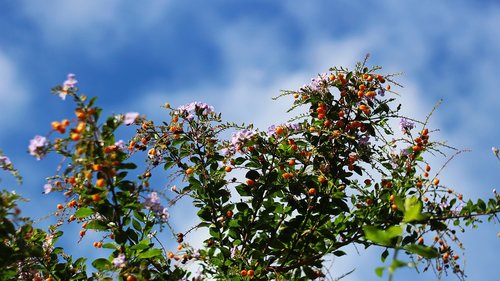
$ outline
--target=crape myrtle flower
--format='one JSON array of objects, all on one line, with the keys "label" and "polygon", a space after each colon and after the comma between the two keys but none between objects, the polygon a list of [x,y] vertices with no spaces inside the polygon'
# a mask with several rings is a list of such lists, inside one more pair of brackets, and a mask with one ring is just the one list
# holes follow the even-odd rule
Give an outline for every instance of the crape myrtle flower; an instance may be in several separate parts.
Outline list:
[{"label": "crape myrtle flower", "polygon": [[301,124],[299,123],[284,123],[286,124],[276,125],[275,124],[268,127],[267,134],[270,137],[276,135],[276,128],[280,127],[282,128],[286,128],[292,132],[290,133],[294,133],[300,130],[301,128]]},{"label": "crape myrtle flower", "polygon": [[58,92],[59,96],[62,100],[65,100],[66,97],[69,89],[73,89],[78,82],[76,79],[76,75],[72,73],[69,73],[67,76],[67,81],[66,79],[63,83],[62,89]]},{"label": "crape myrtle flower", "polygon": [[45,150],[47,143],[48,143],[46,138],[42,136],[38,135],[37,135],[31,140],[28,148],[30,155],[34,156],[39,160],[44,156],[46,152]]},{"label": "crape myrtle flower", "polygon": [[251,140],[253,136],[257,134],[257,133],[258,132],[245,129],[240,131],[233,133],[232,137],[230,141],[229,147],[222,149],[222,154],[227,155],[233,153],[235,153],[241,151],[243,146],[246,142]]},{"label": "crape myrtle flower", "polygon": [[400,128],[403,133],[407,133],[408,132],[415,127],[415,126],[414,122],[411,121],[406,118],[402,118],[400,121]]},{"label": "crape myrtle flower", "polygon": [[191,103],[183,105],[179,107],[174,112],[178,115],[184,116],[185,114],[185,118],[190,121],[193,119],[195,114],[201,113],[201,115],[206,116],[215,113],[214,108],[214,107],[202,102],[191,102]]},{"label": "crape myrtle flower", "polygon": [[125,255],[122,253],[121,253],[115,258],[114,258],[112,262],[113,266],[118,267],[116,268],[121,268],[125,266]]},{"label": "crape myrtle flower", "polygon": [[125,114],[123,118],[123,123],[126,125],[130,125],[134,123],[138,117],[139,115],[139,113],[135,112],[129,112]]},{"label": "crape myrtle flower", "polygon": [[313,91],[318,91],[322,89],[326,84],[327,86],[328,78],[328,74],[326,73],[322,73],[324,74],[319,74],[318,77],[314,78],[312,78],[310,84],[306,85],[303,86],[303,88],[312,90]]},{"label": "crape myrtle flower", "polygon": [[157,214],[155,215],[158,215],[162,221],[167,221],[169,217],[168,209],[164,207],[160,204],[160,197],[159,197],[157,192],[151,192],[143,203],[144,207],[151,210]]},{"label": "crape myrtle flower", "polygon": [[51,184],[50,183],[46,183],[44,186],[44,194],[47,194],[51,192],[53,188]]},{"label": "crape myrtle flower", "polygon": [[125,150],[125,145],[124,141],[120,139],[121,140],[116,141],[114,144],[117,148],[123,151]]},{"label": "crape myrtle flower", "polygon": [[11,161],[10,160],[7,156],[1,155],[0,156],[0,167],[4,168],[2,169],[7,169],[7,166],[11,165]]}]

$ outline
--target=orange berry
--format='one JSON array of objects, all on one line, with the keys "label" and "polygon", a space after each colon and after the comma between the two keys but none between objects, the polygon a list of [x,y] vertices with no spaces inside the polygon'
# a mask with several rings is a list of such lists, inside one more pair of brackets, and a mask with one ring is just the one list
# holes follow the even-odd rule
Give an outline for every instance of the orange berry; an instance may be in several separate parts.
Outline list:
[{"label": "orange berry", "polygon": [[310,133],[314,133],[316,131],[315,127],[311,126],[310,128],[309,126],[309,131]]},{"label": "orange berry", "polygon": [[325,119],[326,117],[326,115],[322,113],[318,114],[318,119],[321,120]]},{"label": "orange berry", "polygon": [[62,204],[57,204],[57,209],[62,210],[64,207]]},{"label": "orange berry", "polygon": [[106,184],[106,180],[102,178],[98,178],[100,179],[97,179],[96,184],[97,187],[104,187]]},{"label": "orange berry", "polygon": [[101,196],[98,194],[93,194],[91,197],[92,201],[97,202],[101,200]]},{"label": "orange berry", "polygon": [[317,190],[315,188],[311,188],[308,190],[308,194],[312,196],[315,196],[317,194]]},{"label": "orange berry", "polygon": [[178,244],[178,248],[177,246],[178,251],[182,250],[183,247],[181,243],[179,246]]},{"label": "orange berry", "polygon": [[247,276],[247,270],[241,270],[240,275],[243,277]]},{"label": "orange berry", "polygon": [[284,131],[283,127],[276,127],[275,132],[277,135],[281,135],[285,132]]},{"label": "orange berry", "polygon": [[76,133],[71,133],[70,136],[71,140],[76,141],[80,140],[81,137],[80,134]]},{"label": "orange berry", "polygon": [[46,281],[52,281],[54,280],[50,277],[49,277],[44,280]]},{"label": "orange berry", "polygon": [[232,167],[230,166],[225,166],[224,170],[227,172],[231,172],[232,171]]},{"label": "orange berry", "polygon": [[234,213],[233,212],[232,210],[228,210],[226,213],[226,217],[228,218],[232,218]]},{"label": "orange berry", "polygon": [[246,183],[248,186],[252,186],[255,185],[255,181],[251,179],[247,179],[246,182]]},{"label": "orange berry", "polygon": [[340,110],[338,114],[339,118],[343,118],[345,115],[345,113],[342,109],[341,112]]},{"label": "orange berry", "polygon": [[426,172],[425,171],[423,175],[425,176],[423,177],[428,177],[430,175]]},{"label": "orange berry", "polygon": [[57,130],[58,130],[58,129],[60,125],[61,124],[57,121],[53,121],[51,124],[52,129]]},{"label": "orange berry", "polygon": [[392,204],[391,207],[392,210],[396,211],[398,209],[396,204]]},{"label": "orange berry", "polygon": [[421,188],[423,184],[422,185],[422,181],[417,181],[416,184],[417,187],[420,188]]},{"label": "orange berry", "polygon": [[324,121],[323,124],[326,128],[327,127],[331,126],[332,121],[329,119],[328,119]]},{"label": "orange berry", "polygon": [[428,136],[428,132],[429,132],[427,128],[425,128],[424,130],[423,128],[422,135],[426,136],[427,134]]},{"label": "orange berry", "polygon": [[81,237],[85,236],[86,232],[86,230],[81,230],[79,233],[79,234]]},{"label": "orange berry", "polygon": [[295,143],[291,145],[290,148],[295,151],[298,149],[297,143],[296,145]]},{"label": "orange berry", "polygon": [[167,255],[170,259],[174,258],[175,255],[170,251],[169,252],[168,250]]},{"label": "orange berry", "polygon": [[461,194],[458,195],[458,200],[463,200],[463,195]]},{"label": "orange berry", "polygon": [[288,164],[292,166],[296,164],[296,163],[295,159],[290,159],[288,162]]},{"label": "orange berry", "polygon": [[390,202],[394,202],[395,198],[395,195],[393,194],[389,196],[391,197],[389,198]]},{"label": "orange berry", "polygon": [[126,279],[126,281],[135,281],[138,279],[133,275],[128,275]]},{"label": "orange berry", "polygon": [[418,240],[418,244],[420,244],[420,245],[424,243],[424,238],[422,237],[421,236]]},{"label": "orange berry", "polygon": [[326,183],[327,181],[326,177],[322,175],[321,174],[318,178],[318,182],[322,184]]},{"label": "orange berry", "polygon": [[92,170],[97,171],[101,171],[103,167],[102,166],[101,164],[93,164],[92,166]]},{"label": "orange berry", "polygon": [[336,80],[335,79],[335,75],[333,74],[332,74],[329,76],[329,80],[332,81]]},{"label": "orange berry", "polygon": [[428,165],[426,165],[425,170],[427,172],[429,172],[431,169],[432,168]]},{"label": "orange berry", "polygon": [[194,173],[194,169],[193,168],[189,168],[185,170],[185,173],[188,175],[190,175]]},{"label": "orange berry", "polygon": [[250,277],[253,277],[254,275],[254,270],[251,269],[247,271],[247,275]]},{"label": "orange berry", "polygon": [[459,256],[458,255],[454,255],[453,258],[454,260],[458,260],[459,258]]},{"label": "orange berry", "polygon": [[440,181],[438,180],[440,179],[435,178],[432,183],[435,185],[438,185]]},{"label": "orange berry", "polygon": [[86,123],[82,122],[79,122],[77,126],[74,130],[74,132],[78,133],[82,133],[85,129],[86,127]]}]

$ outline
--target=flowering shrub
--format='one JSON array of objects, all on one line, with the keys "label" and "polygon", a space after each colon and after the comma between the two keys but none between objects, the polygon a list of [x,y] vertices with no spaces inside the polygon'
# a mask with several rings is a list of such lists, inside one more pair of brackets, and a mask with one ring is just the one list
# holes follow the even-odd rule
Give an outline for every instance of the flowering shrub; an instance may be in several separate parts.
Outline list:
[{"label": "flowering shrub", "polygon": [[[52,133],[45,137],[37,136],[30,142],[29,153],[39,159],[53,151],[64,156],[65,168],[49,179],[44,188],[45,193],[60,192],[67,198],[65,204],[57,205],[60,221],[45,232],[33,229],[28,219],[21,228],[10,227],[2,245],[15,254],[2,261],[2,277],[30,280],[112,280],[183,280],[214,278],[228,280],[254,279],[299,280],[325,278],[324,261],[328,255],[343,256],[345,246],[354,244],[382,247],[382,261],[393,251],[407,254],[412,262],[395,255],[389,267],[377,267],[376,272],[380,277],[387,269],[390,277],[399,266],[434,267],[439,277],[444,270],[464,276],[457,249],[462,248],[455,230],[479,222],[478,215],[493,219],[500,210],[500,197],[496,194],[487,201],[473,202],[442,184],[424,158],[427,152],[440,151],[448,148],[432,139],[427,123],[400,117],[390,93],[391,76],[378,74],[379,67],[367,68],[363,62],[352,71],[334,67],[297,91],[285,91],[281,96],[294,98],[292,109],[305,106],[308,111],[285,124],[273,125],[265,132],[221,121],[221,115],[209,104],[195,102],[173,109],[168,103],[163,107],[170,112],[171,119],[158,125],[135,112],[101,119],[101,109],[94,105],[95,101],[80,94],[73,74],[68,75],[68,81],[52,90],[63,99],[70,95],[76,104],[75,119],[52,122]],[[85,257],[74,260],[54,244],[63,233],[57,228],[64,223],[81,223],[80,239],[85,239],[87,231],[98,231],[102,240],[94,242],[94,247],[110,249],[110,256],[92,261],[95,272],[86,272]],[[171,206],[186,196],[191,198],[200,221],[187,230],[174,230],[168,223],[169,213],[161,198]],[[196,249],[185,242],[195,229],[209,229],[202,249]],[[149,183],[153,173],[164,174],[174,186],[168,191],[152,188]],[[122,124],[136,127],[136,133],[130,141],[116,140],[116,131]],[[179,245],[176,251],[165,248],[159,237],[161,231],[171,232]],[[128,173],[139,168],[129,160],[136,154],[145,156],[146,162],[137,179]],[[15,205],[2,205],[3,221],[18,220],[9,212]],[[400,119],[400,134],[388,125],[392,119]],[[12,167],[9,159],[0,155],[0,167]],[[2,193],[11,204],[20,198],[12,194]],[[221,134],[228,130],[234,132],[230,140],[223,140]],[[20,243],[31,245],[26,251],[13,247]],[[199,275],[193,277],[193,264],[198,264]]]}]

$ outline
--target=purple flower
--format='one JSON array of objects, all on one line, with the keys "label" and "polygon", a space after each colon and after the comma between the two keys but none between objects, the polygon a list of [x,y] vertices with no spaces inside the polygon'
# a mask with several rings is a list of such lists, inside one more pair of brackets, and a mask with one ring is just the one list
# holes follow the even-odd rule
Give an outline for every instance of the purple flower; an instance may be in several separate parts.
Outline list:
[{"label": "purple flower", "polygon": [[377,93],[378,95],[383,97],[384,95],[385,97],[385,89],[384,88],[380,88]]},{"label": "purple flower", "polygon": [[112,264],[116,267],[120,268],[125,266],[125,255],[122,253],[120,253],[117,257],[113,259]]},{"label": "purple flower", "polygon": [[370,136],[369,135],[365,135],[361,137],[360,137],[359,141],[358,141],[360,145],[364,145],[366,146],[370,144],[369,140],[370,138]]},{"label": "purple flower", "polygon": [[198,115],[200,114],[204,116],[215,113],[214,108],[214,107],[202,102],[191,102],[191,103],[178,107],[175,111],[176,114],[184,116],[187,120],[191,120],[193,119],[195,114]]},{"label": "purple flower", "polygon": [[146,209],[149,209],[156,213],[156,215],[158,215],[162,221],[167,221],[169,217],[168,209],[164,207],[160,204],[160,197],[159,197],[157,192],[151,192],[143,203]]},{"label": "purple flower", "polygon": [[10,159],[6,156],[2,155],[0,155],[0,166],[5,167],[11,164],[11,163]]},{"label": "purple flower", "polygon": [[407,133],[412,129],[414,128],[415,124],[411,121],[406,118],[402,118],[400,121],[400,128],[403,133]]},{"label": "purple flower", "polygon": [[44,185],[44,194],[47,194],[51,192],[53,188],[51,184],[49,183],[48,183]]},{"label": "purple flower", "polygon": [[76,77],[75,74],[71,73],[70,72],[67,76],[67,80],[63,82],[63,85],[61,90],[59,91],[58,92],[59,97],[63,100],[65,100],[69,89],[73,89],[78,82],[75,78]]},{"label": "purple flower", "polygon": [[40,160],[45,154],[46,153],[45,148],[47,144],[47,140],[46,138],[42,136],[36,135],[31,141],[30,139],[30,144],[28,148],[29,149],[29,153],[37,158],[37,160]]},{"label": "purple flower", "polygon": [[135,112],[129,112],[125,114],[123,122],[125,125],[129,125],[133,124],[139,115],[139,113]]},{"label": "purple flower", "polygon": [[312,78],[310,84],[305,86],[304,88],[307,88],[313,91],[318,91],[327,84],[328,80],[328,74],[326,73],[322,73],[324,74],[319,74],[318,77],[314,78]]},{"label": "purple flower", "polygon": [[67,76],[67,80],[63,82],[63,87],[67,89],[71,89],[75,87],[75,85],[79,82],[75,79],[76,77],[76,75],[72,73],[69,73]]},{"label": "purple flower", "polygon": [[114,144],[118,149],[123,150],[125,149],[125,144],[123,140],[118,140],[118,141],[114,143]]}]

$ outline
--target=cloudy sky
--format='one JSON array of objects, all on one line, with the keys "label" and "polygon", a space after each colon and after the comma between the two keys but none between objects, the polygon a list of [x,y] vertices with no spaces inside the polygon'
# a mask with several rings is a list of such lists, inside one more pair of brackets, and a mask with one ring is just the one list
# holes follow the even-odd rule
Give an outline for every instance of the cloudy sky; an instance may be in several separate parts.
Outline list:
[{"label": "cloudy sky", "polygon": [[[308,82],[310,78],[332,66],[352,66],[367,54],[371,54],[370,64],[383,66],[386,73],[403,72],[398,81],[405,86],[399,90],[404,114],[422,120],[440,98],[445,100],[431,119],[431,127],[442,130],[435,135],[456,147],[472,151],[457,158],[443,171],[442,180],[470,198],[490,196],[492,188],[498,187],[500,163],[492,156],[491,147],[500,145],[500,131],[496,122],[500,100],[497,68],[500,61],[500,3],[494,0],[454,1],[409,0],[347,1],[137,1],[126,3],[116,0],[0,1],[0,101],[0,148],[17,164],[25,178],[25,185],[17,187],[6,176],[1,185],[15,187],[18,192],[34,200],[41,209],[28,209],[27,214],[47,214],[61,198],[56,195],[40,196],[44,180],[57,166],[31,159],[25,151],[33,135],[48,132],[51,122],[72,115],[70,104],[50,95],[49,88],[63,82],[68,71],[76,73],[83,93],[97,96],[106,113],[137,111],[159,121],[166,114],[159,106],[168,101],[175,106],[196,100],[211,103],[229,121],[252,123],[261,128],[286,120],[287,100],[271,101],[282,89],[295,89]],[[499,261],[498,255],[500,226],[496,224],[469,231],[462,236],[467,252],[466,270],[470,280],[497,280]],[[353,247],[350,258],[334,260],[332,272],[335,277],[356,267],[355,272],[346,280],[376,280],[373,270],[379,263],[380,248],[358,255]],[[433,273],[418,275],[409,269],[397,273],[396,280],[433,280]],[[436,165],[444,163],[445,159],[432,159]],[[453,275],[444,280],[457,280]]]}]

